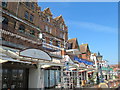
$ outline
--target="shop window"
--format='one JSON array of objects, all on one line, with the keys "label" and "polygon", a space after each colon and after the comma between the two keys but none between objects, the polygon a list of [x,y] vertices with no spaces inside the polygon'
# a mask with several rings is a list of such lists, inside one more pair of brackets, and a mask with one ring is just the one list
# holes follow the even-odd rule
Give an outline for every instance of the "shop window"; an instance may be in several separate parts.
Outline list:
[{"label": "shop window", "polygon": [[8,25],[8,18],[4,17],[2,17],[2,24],[4,25]]},{"label": "shop window", "polygon": [[35,31],[34,30],[30,30],[30,35],[36,36],[35,35]]},{"label": "shop window", "polygon": [[31,8],[34,9],[35,8],[34,3],[31,3]]},{"label": "shop window", "polygon": [[12,78],[13,80],[17,80],[17,70],[12,70]]},{"label": "shop window", "polygon": [[33,21],[33,19],[34,17],[31,13],[30,17],[30,21],[34,22]]},{"label": "shop window", "polygon": [[27,76],[27,72],[28,73],[26,69],[14,69],[8,68],[10,69],[3,69],[2,78],[3,76],[2,81],[2,88],[27,88],[27,85],[26,87],[28,78]]},{"label": "shop window", "polygon": [[18,80],[23,80],[23,72],[24,74],[23,70],[18,70]]},{"label": "shop window", "polygon": [[7,2],[2,2],[2,7],[6,7],[5,8],[7,7]]},{"label": "shop window", "polygon": [[21,32],[25,32],[25,27],[22,25],[20,25],[19,30]]},{"label": "shop window", "polygon": [[26,10],[24,18],[25,17],[27,20],[29,16],[29,14]]}]

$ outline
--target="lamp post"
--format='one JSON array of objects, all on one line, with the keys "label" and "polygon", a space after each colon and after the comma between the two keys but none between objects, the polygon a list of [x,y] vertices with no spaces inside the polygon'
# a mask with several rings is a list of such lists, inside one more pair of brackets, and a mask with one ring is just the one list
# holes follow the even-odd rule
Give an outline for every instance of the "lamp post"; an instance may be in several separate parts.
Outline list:
[{"label": "lamp post", "polygon": [[100,78],[98,77],[99,81],[99,84],[102,80],[103,81],[102,69],[100,63],[101,61],[102,63],[102,57],[104,56],[100,55],[99,51],[97,57],[96,55],[97,60],[98,64],[97,62],[98,68],[98,76],[99,76],[99,71],[100,73]]},{"label": "lamp post", "polygon": [[109,80],[110,78],[110,66],[108,64],[108,68]]}]

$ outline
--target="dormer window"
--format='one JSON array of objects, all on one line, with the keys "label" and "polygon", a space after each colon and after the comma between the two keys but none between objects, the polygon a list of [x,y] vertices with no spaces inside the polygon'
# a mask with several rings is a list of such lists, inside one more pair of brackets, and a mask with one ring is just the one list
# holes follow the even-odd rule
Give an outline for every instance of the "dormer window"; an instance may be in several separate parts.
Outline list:
[{"label": "dormer window", "polygon": [[60,25],[60,29],[64,30],[64,24],[61,23]]},{"label": "dormer window", "polygon": [[62,22],[60,25],[60,29],[62,29]]},{"label": "dormer window", "polygon": [[47,21],[50,22],[50,16],[47,16]]}]

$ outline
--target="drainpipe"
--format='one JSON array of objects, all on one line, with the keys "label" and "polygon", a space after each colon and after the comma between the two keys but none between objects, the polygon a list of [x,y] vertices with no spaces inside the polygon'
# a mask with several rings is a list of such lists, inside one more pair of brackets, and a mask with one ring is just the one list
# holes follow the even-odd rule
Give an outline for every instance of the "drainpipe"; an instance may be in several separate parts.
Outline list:
[{"label": "drainpipe", "polygon": [[16,17],[18,15],[19,3],[21,2],[18,1],[16,13]]}]

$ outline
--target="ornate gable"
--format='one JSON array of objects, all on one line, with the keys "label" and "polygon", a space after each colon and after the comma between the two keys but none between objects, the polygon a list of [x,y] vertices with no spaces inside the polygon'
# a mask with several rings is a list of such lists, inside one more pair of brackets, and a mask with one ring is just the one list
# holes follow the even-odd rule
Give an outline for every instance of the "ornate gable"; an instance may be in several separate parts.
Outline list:
[{"label": "ornate gable", "polygon": [[43,12],[44,14],[48,14],[48,15],[52,16],[52,14],[50,10],[50,8],[46,8]]},{"label": "ornate gable", "polygon": [[57,21],[62,21],[64,24],[64,20],[61,14],[60,16],[59,16],[55,18],[53,18]]}]

